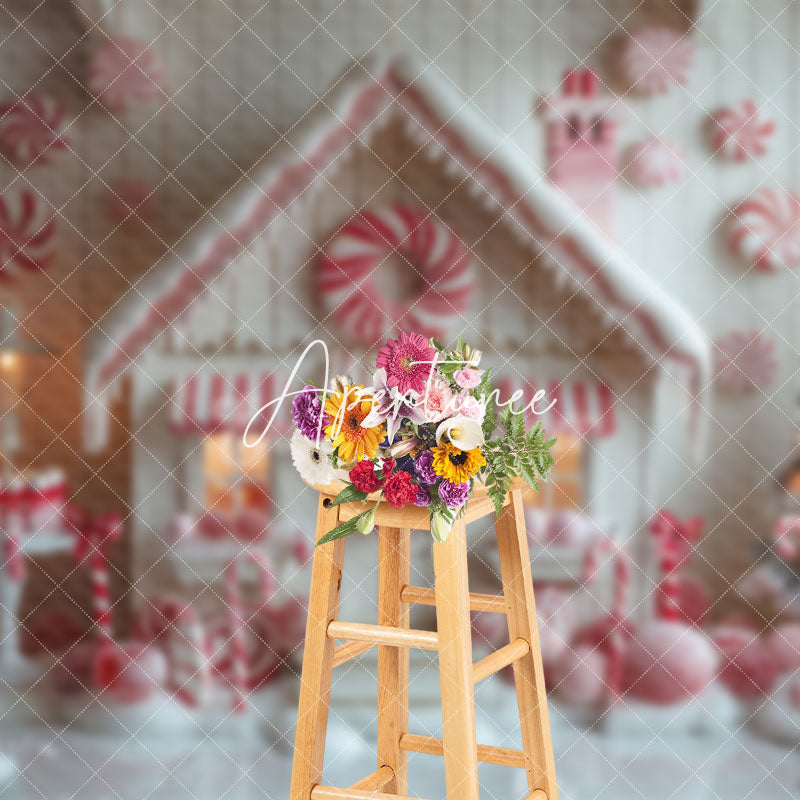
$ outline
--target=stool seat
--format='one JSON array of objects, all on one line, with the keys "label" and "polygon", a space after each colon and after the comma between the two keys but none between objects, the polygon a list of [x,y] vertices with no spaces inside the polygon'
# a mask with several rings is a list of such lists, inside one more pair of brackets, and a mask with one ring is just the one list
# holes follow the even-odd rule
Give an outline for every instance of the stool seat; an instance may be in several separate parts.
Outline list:
[{"label": "stool seat", "polygon": [[[434,571],[434,589],[410,585],[410,530],[429,528],[428,509],[409,506],[397,510],[382,500],[375,511],[379,542],[377,625],[351,622],[337,618],[346,536],[317,546],[314,553],[290,795],[290,800],[408,800],[408,752],[440,755],[444,759],[447,800],[479,800],[478,763],[482,761],[526,770],[530,800],[557,800],[557,788],[522,499],[522,482],[515,482],[498,515],[484,485],[475,485],[464,514],[457,519],[445,543],[431,542]],[[377,646],[378,652],[378,738],[376,771],[345,788],[323,785],[322,774],[328,713],[333,670]],[[510,665],[514,671],[523,746],[521,750],[476,743],[474,685]],[[423,736],[409,731],[409,652],[412,647],[438,652],[442,703],[442,738]],[[466,524],[490,514],[494,514],[503,589],[502,595],[470,593],[468,586]],[[471,611],[506,615],[510,642],[477,662],[472,661]],[[315,541],[365,509],[361,501],[332,505],[345,483],[313,487],[320,493]],[[414,630],[409,625],[411,603],[436,607],[437,631]],[[366,499],[375,504],[377,493]]]},{"label": "stool seat", "polygon": [[[429,512],[426,508],[410,506],[397,510],[382,498],[376,510],[375,525],[408,527],[414,530],[430,530]],[[466,523],[477,520],[494,512],[494,506],[484,483],[475,481],[463,518]],[[369,503],[375,504],[380,499],[380,492],[375,492],[368,495],[365,502],[354,502],[344,503],[339,506],[339,522],[345,522],[363,512]],[[322,496],[330,498],[336,497],[348,484],[341,482],[334,482],[330,484],[321,485],[308,483],[309,486],[319,492]],[[527,487],[526,483],[520,478],[512,480],[511,491]],[[505,505],[509,504],[511,492],[506,497]]]}]

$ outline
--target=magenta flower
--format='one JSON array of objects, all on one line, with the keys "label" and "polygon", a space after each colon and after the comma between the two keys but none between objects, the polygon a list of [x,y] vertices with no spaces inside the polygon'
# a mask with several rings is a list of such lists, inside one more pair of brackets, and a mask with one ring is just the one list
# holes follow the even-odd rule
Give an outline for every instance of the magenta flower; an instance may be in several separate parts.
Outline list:
[{"label": "magenta flower", "polygon": [[385,368],[387,377],[387,383],[390,388],[396,388],[400,394],[405,395],[411,392],[422,393],[425,389],[425,385],[431,374],[436,352],[423,335],[401,333],[397,340],[388,340],[378,353],[377,366]]}]

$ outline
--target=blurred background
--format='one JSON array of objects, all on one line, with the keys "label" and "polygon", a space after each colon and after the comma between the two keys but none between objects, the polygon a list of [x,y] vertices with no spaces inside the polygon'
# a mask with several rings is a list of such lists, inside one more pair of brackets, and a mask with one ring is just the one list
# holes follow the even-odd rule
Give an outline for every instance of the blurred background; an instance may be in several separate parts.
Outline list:
[{"label": "blurred background", "polygon": [[[0,420],[3,625],[0,658],[0,793],[7,798],[287,798],[317,499],[291,466],[287,407],[258,448],[243,448],[240,435],[258,408],[281,393],[302,351],[317,338],[330,348],[331,370],[363,380],[387,335],[412,330],[479,347],[506,396],[545,389],[557,405],[543,420],[558,438],[553,478],[526,506],[561,798],[779,798],[800,796],[800,464],[797,460],[800,230],[800,104],[799,5],[789,0],[753,3],[704,0],[417,0],[313,0],[7,0],[0,11]],[[375,651],[343,666],[334,679],[325,782],[347,786],[375,769]],[[377,595],[375,536],[349,540],[341,617],[374,623]],[[519,747],[513,684],[502,673],[477,687],[479,742]],[[441,735],[437,660],[422,655],[411,662],[411,730]],[[493,533],[470,529],[472,590],[497,593],[499,568]],[[411,794],[442,798],[445,784],[439,758],[411,755]],[[519,770],[483,766],[483,797],[520,799],[528,793]],[[473,618],[476,659],[508,640],[503,619],[487,613]],[[429,537],[413,536],[415,583],[431,583]],[[288,389],[324,380],[324,360],[315,348]],[[456,275],[451,253],[461,242],[470,255]],[[433,615],[417,609],[416,627],[435,627]]]}]

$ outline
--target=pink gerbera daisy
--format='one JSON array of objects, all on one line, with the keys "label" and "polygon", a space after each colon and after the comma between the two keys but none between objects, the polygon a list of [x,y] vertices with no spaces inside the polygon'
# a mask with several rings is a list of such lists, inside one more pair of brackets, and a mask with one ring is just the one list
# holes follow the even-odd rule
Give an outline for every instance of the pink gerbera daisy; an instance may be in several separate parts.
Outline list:
[{"label": "pink gerbera daisy", "polygon": [[422,393],[433,368],[435,350],[423,335],[401,333],[397,340],[388,340],[378,353],[377,366],[385,368],[387,377],[387,385],[391,388],[396,387],[400,394],[406,395],[410,392]]}]

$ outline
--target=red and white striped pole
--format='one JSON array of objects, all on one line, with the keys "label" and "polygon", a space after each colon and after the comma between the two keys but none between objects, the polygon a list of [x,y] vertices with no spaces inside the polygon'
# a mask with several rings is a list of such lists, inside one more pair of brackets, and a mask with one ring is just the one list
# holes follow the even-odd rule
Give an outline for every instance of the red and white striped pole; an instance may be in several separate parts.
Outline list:
[{"label": "red and white striped pole", "polygon": [[237,558],[228,565],[225,575],[226,589],[226,595],[230,624],[231,682],[234,693],[233,710],[237,713],[245,713],[247,706],[246,696],[248,677],[248,659],[246,634],[242,613],[239,577],[239,559]]},{"label": "red and white striped pole", "polygon": [[659,565],[660,578],[656,602],[656,614],[659,619],[674,621],[681,619],[680,602],[680,588],[679,569],[687,557],[693,542],[699,538],[705,521],[700,517],[694,517],[683,523],[671,512],[662,509],[656,516],[651,526],[651,531],[655,538]]}]

